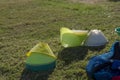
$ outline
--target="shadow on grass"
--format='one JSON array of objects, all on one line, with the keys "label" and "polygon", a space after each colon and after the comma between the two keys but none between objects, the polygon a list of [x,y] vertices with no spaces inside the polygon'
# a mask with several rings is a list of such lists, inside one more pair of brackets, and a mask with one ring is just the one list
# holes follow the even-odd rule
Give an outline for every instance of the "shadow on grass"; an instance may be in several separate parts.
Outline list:
[{"label": "shadow on grass", "polygon": [[77,60],[83,60],[86,55],[87,55],[88,51],[88,50],[95,51],[99,51],[105,48],[106,45],[102,45],[104,46],[93,47],[83,46],[76,47],[64,48],[60,53],[59,51],[58,58],[60,59],[66,62],[64,63],[66,64],[70,64],[72,61]]},{"label": "shadow on grass", "polygon": [[82,46],[78,47],[76,47],[64,48],[60,53],[59,51],[58,58],[60,59],[66,62],[64,63],[66,64],[70,64],[72,61],[77,60],[83,60],[85,56],[88,52],[88,47]]},{"label": "shadow on grass", "polygon": [[11,73],[14,73],[14,70],[4,67],[0,67],[0,75],[2,73],[4,75]]},{"label": "shadow on grass", "polygon": [[91,47],[93,46],[87,48],[90,50],[93,51],[99,51],[105,48],[106,46],[107,45],[104,45],[100,46],[95,46]]},{"label": "shadow on grass", "polygon": [[111,1],[116,2],[120,1],[120,0],[108,0]]},{"label": "shadow on grass", "polygon": [[21,76],[20,80],[48,80],[49,75],[54,71],[52,70],[46,71],[42,71],[36,72],[25,69],[24,69],[21,75]]}]

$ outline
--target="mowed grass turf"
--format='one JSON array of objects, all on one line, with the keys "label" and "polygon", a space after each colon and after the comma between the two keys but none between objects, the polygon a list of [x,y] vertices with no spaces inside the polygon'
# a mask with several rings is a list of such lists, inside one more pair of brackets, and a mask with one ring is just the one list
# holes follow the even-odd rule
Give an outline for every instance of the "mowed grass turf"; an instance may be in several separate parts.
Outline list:
[{"label": "mowed grass turf", "polygon": [[[116,34],[114,30],[115,28],[120,26],[120,2],[114,2],[110,1],[102,3],[89,4],[81,3],[74,3],[68,0],[0,0],[0,80],[47,80],[45,79],[52,80],[88,80],[85,69],[86,65],[88,61],[92,56],[101,54],[107,52],[115,40],[120,40],[120,37]],[[85,47],[84,46],[64,49],[61,45],[60,42],[60,35],[59,31],[61,27],[67,27],[71,29],[89,30],[94,29],[100,29],[105,35],[108,38],[109,42],[104,49],[97,49]],[[47,42],[53,51],[56,56],[58,57],[55,70],[49,73],[50,72],[32,72],[25,69],[26,52],[27,52],[34,46],[39,42]]]}]

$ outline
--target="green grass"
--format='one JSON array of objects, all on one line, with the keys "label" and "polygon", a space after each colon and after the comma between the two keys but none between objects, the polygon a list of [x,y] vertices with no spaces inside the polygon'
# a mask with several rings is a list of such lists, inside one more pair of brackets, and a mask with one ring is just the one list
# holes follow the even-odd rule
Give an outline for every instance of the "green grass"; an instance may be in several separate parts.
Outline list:
[{"label": "green grass", "polygon": [[[21,80],[34,80],[43,80],[47,78],[49,80],[88,80],[86,75],[85,68],[88,61],[92,56],[100,54],[105,52],[108,51],[112,43],[116,40],[120,39],[114,31],[116,27],[120,26],[120,2],[107,2],[103,3],[91,4],[73,3],[68,0],[0,0],[0,80]],[[61,27],[67,27],[73,29],[82,29],[87,30],[96,29],[100,29],[105,35],[108,38],[109,42],[104,49],[100,50],[101,51],[88,49],[87,47],[81,47],[71,48],[65,49],[61,46],[59,36],[60,38],[59,31]],[[55,70],[51,73],[46,75],[47,74],[42,74],[39,72],[34,72],[26,71],[24,70],[25,66],[25,62],[26,58],[25,54],[34,46],[40,41],[48,43],[55,54],[57,56],[58,56],[57,62]]]}]

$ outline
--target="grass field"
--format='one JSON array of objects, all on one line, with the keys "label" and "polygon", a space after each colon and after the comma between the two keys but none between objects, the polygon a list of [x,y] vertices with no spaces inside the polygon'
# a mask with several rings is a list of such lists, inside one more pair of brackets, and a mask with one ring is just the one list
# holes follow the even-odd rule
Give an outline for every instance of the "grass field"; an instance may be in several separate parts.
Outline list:
[{"label": "grass field", "polygon": [[[114,41],[120,39],[114,31],[115,28],[120,26],[120,2],[108,1],[94,4],[73,2],[69,0],[0,0],[0,80],[88,80],[87,76],[86,75],[85,68],[88,61],[92,56],[100,54],[108,51]],[[71,29],[91,30],[92,29],[100,29],[105,35],[108,38],[109,42],[104,49],[98,50],[92,50],[86,47],[81,46],[81,47],[70,48],[64,49],[61,45],[59,39],[60,34],[59,31],[61,27],[67,27]],[[35,45],[40,41],[43,42],[47,42],[50,46],[56,56],[58,56],[56,67],[54,71],[50,72],[33,72],[25,70],[25,63],[26,57],[25,53],[27,52]]]}]

